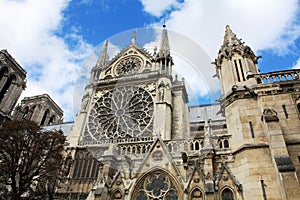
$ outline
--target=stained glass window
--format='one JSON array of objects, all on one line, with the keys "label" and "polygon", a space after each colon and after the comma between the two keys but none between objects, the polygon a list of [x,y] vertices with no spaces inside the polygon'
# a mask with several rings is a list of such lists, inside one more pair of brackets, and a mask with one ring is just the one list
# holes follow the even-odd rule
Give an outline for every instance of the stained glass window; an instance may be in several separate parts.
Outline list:
[{"label": "stained glass window", "polygon": [[135,200],[179,200],[178,195],[174,185],[168,176],[166,176],[160,173],[154,173],[145,178],[146,179],[142,182],[137,194],[135,198]]}]

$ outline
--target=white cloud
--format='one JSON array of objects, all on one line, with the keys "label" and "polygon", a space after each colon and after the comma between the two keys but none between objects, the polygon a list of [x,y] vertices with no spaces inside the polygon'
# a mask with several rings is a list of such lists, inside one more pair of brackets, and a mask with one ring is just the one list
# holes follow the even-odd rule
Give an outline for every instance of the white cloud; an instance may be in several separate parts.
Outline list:
[{"label": "white cloud", "polygon": [[[218,91],[220,83],[218,79],[213,77],[215,70],[214,66],[210,64],[211,60],[207,53],[194,41],[184,35],[174,31],[168,30],[168,34],[171,52],[173,58],[174,64],[172,73],[174,78],[178,74],[178,80],[184,78],[186,87],[189,97],[189,105],[197,105],[202,103],[199,101],[199,97],[203,98],[209,103],[213,103],[219,95]],[[144,48],[146,48],[149,52],[153,52],[154,46],[158,47],[159,52],[162,29],[160,28],[155,28],[156,39],[152,42],[145,44]],[[137,36],[139,36],[139,32],[137,32]]]},{"label": "white cloud", "polygon": [[300,58],[298,58],[298,59],[292,68],[295,69],[300,69]]},{"label": "white cloud", "polygon": [[[226,25],[229,24],[231,28],[238,38],[243,38],[243,41],[256,52],[260,50],[270,49],[279,55],[291,53],[295,41],[300,35],[300,25],[297,21],[297,13],[299,10],[298,0],[292,0],[288,1],[282,0],[245,0],[241,1],[233,0],[209,0],[185,0],[181,8],[168,13],[168,19],[166,22],[168,29],[178,32],[188,37],[204,49],[208,53],[211,62],[217,57],[218,50],[222,44]],[[210,93],[219,89],[218,81],[211,79],[215,72],[212,70],[214,66],[207,64],[198,66],[204,74],[204,83],[210,83]],[[189,79],[191,86],[198,84],[196,79],[189,76],[185,79]],[[203,95],[205,90],[200,89],[199,93]],[[161,24],[155,23],[153,27],[161,26]],[[171,48],[172,50],[172,38],[170,37]],[[151,5],[156,6],[154,2]],[[299,61],[297,65],[299,68]]]},{"label": "white cloud", "polygon": [[[209,0],[186,0],[180,10],[171,11],[169,18],[166,23],[168,28],[186,35],[203,47],[208,53],[210,57],[215,58],[221,45],[226,25],[229,24],[238,37],[242,37],[247,44],[255,50],[272,49],[281,54],[286,53],[289,46],[294,43],[295,39],[299,37],[300,33],[300,27],[296,20],[296,16],[299,11],[298,0],[292,0],[288,1],[282,0],[245,0],[241,1],[233,0]],[[156,2],[151,4],[155,6]]]},{"label": "white cloud", "polygon": [[[34,0],[16,1],[2,0],[0,3],[0,26],[2,30],[0,33],[0,49],[7,49],[10,54],[15,58],[27,72],[27,88],[23,93],[21,98],[25,96],[30,96],[44,93],[48,93],[65,111],[64,116],[66,120],[73,120],[72,106],[73,98],[73,85],[80,67],[80,63],[85,56],[91,51],[91,46],[85,43],[82,38],[74,33],[71,33],[64,38],[56,36],[55,32],[59,31],[64,21],[63,10],[68,6],[69,0],[48,0],[38,1]],[[72,50],[65,41],[72,41]]]},{"label": "white cloud", "polygon": [[177,8],[180,7],[181,4],[177,1],[179,0],[140,0],[144,7],[144,10],[154,16],[158,17],[162,16],[165,12],[170,10],[173,8],[179,9]]}]

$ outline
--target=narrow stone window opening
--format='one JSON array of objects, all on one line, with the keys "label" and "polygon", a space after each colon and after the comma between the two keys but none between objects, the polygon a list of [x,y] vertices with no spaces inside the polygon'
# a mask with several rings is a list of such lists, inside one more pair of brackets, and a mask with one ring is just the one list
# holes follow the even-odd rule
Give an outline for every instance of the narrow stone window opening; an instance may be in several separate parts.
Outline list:
[{"label": "narrow stone window opening", "polygon": [[190,144],[190,149],[193,150],[194,150],[194,145],[192,141]]},{"label": "narrow stone window opening", "polygon": [[43,125],[45,125],[45,122],[48,116],[49,110],[46,110],[43,116],[42,120],[40,124]]},{"label": "narrow stone window opening", "polygon": [[249,122],[250,129],[251,133],[251,137],[254,138],[255,137],[254,133],[253,126],[252,122]]},{"label": "narrow stone window opening", "polygon": [[7,80],[0,93],[0,101],[1,103],[4,97],[7,93],[14,79],[14,76],[10,76]]},{"label": "narrow stone window opening", "polygon": [[26,119],[28,115],[29,109],[27,106],[24,110],[23,117],[22,115],[22,120],[26,120]]},{"label": "narrow stone window opening", "polygon": [[223,148],[223,144],[221,140],[219,140],[219,148],[222,149]]},{"label": "narrow stone window opening", "polygon": [[246,81],[244,74],[242,63],[241,59],[239,59],[239,63],[242,77],[243,81]]},{"label": "narrow stone window opening", "polygon": [[199,150],[200,148],[199,142],[197,140],[195,143],[195,150]]},{"label": "narrow stone window opening", "polygon": [[224,148],[229,148],[229,142],[226,138],[224,141]]},{"label": "narrow stone window opening", "polygon": [[241,80],[240,79],[238,67],[237,62],[235,59],[234,61],[236,72],[237,78],[239,83]]},{"label": "narrow stone window opening", "polygon": [[52,116],[49,120],[48,125],[52,125],[53,124],[55,120],[55,116]]},{"label": "narrow stone window opening", "polygon": [[283,110],[286,118],[288,119],[288,114],[286,109],[286,105],[282,105]]}]

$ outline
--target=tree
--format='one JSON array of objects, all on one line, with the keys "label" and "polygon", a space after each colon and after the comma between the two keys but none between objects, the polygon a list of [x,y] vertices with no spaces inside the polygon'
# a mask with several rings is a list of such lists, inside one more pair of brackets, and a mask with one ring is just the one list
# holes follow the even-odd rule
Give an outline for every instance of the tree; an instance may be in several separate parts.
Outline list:
[{"label": "tree", "polygon": [[53,189],[60,172],[63,160],[63,153],[66,143],[66,139],[62,132],[58,131],[48,131],[44,130],[37,124],[31,121],[6,121],[0,129],[0,185],[10,186],[10,188],[6,194],[5,198],[17,200],[23,197],[35,197],[48,194],[49,199],[52,199]]}]

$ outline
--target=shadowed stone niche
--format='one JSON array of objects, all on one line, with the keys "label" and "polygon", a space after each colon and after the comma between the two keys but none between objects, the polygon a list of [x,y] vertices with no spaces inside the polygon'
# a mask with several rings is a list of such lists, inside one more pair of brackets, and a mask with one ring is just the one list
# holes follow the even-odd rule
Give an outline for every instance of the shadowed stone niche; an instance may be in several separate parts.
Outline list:
[{"label": "shadowed stone niche", "polygon": [[263,112],[263,113],[262,117],[264,118],[266,122],[274,122],[272,121],[276,122],[280,120],[279,119],[277,115],[277,112],[272,108],[265,108]]},{"label": "shadowed stone niche", "polygon": [[295,171],[295,167],[292,161],[289,156],[275,156],[275,161],[277,165],[278,169],[280,172]]}]

